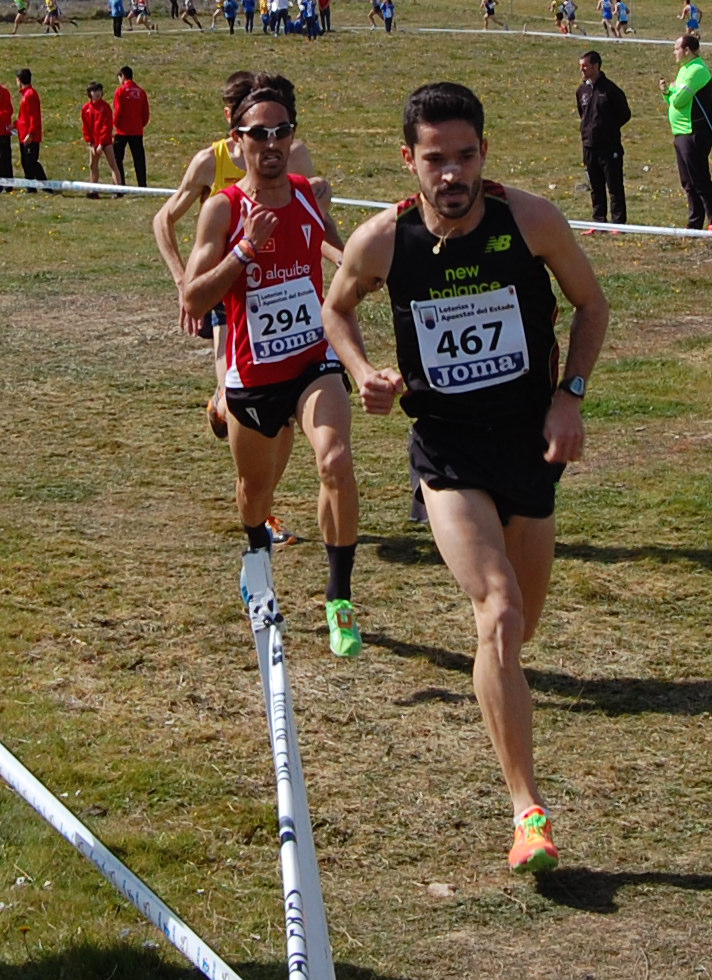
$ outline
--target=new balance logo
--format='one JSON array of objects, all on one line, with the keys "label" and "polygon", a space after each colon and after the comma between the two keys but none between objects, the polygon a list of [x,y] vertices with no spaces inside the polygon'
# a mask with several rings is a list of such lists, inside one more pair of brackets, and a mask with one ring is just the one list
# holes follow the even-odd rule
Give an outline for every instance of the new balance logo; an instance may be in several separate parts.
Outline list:
[{"label": "new balance logo", "polygon": [[502,235],[500,236],[490,237],[485,248],[485,253],[496,252],[501,252],[509,250],[511,246],[511,235]]}]

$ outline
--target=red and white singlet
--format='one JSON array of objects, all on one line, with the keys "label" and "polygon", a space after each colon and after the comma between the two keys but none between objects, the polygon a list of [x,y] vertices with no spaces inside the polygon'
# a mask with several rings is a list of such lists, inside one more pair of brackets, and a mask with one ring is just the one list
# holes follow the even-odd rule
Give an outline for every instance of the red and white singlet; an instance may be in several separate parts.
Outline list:
[{"label": "red and white singlet", "polygon": [[[321,315],[323,280],[321,261],[321,247],[324,237],[323,219],[307,178],[289,174],[293,197],[287,206],[274,210],[280,221],[273,235],[258,252],[256,260],[249,263],[235,285],[224,298],[228,324],[226,388],[248,388],[290,380],[298,376],[311,364],[324,360],[327,346]],[[228,242],[229,250],[243,237],[244,229],[241,213],[241,201],[245,201],[249,210],[256,205],[237,185],[221,190],[231,201],[232,213]]]}]

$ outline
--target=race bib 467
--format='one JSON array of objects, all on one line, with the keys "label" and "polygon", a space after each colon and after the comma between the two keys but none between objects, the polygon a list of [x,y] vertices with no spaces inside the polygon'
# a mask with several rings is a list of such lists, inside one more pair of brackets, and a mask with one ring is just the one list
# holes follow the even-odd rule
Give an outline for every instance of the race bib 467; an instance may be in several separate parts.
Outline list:
[{"label": "race bib 467", "polygon": [[515,286],[509,286],[495,291],[467,296],[410,302],[423,366],[429,386],[445,394],[456,394],[501,384],[526,374],[529,369],[528,349]]}]

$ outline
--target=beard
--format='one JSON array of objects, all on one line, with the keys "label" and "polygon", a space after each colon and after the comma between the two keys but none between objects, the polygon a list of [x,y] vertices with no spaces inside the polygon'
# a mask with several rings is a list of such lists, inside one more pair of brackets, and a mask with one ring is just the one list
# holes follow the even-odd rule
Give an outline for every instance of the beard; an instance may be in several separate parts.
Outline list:
[{"label": "beard", "polygon": [[[478,178],[469,186],[463,183],[447,184],[440,185],[430,194],[425,192],[421,185],[421,192],[432,208],[442,217],[448,219],[457,219],[465,217],[469,212],[478,198],[482,185],[482,179]],[[449,198],[451,194],[459,194],[459,200],[453,200]]]}]

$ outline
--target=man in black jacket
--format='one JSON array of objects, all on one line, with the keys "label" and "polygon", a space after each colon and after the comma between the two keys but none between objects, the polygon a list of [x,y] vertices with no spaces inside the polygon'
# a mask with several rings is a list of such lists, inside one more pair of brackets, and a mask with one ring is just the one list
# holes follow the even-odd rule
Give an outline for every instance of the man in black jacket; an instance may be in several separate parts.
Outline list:
[{"label": "man in black jacket", "polygon": [[[631,112],[624,92],[608,78],[601,69],[601,56],[595,51],[589,51],[580,58],[579,65],[584,81],[577,89],[576,98],[579,113],[584,162],[589,177],[594,221],[607,222],[607,203],[606,188],[610,197],[611,220],[615,223],[625,223],[627,219],[625,193],[623,179],[623,151],[621,139],[621,128],[631,119]],[[593,234],[596,229],[589,229],[582,234]]]}]

